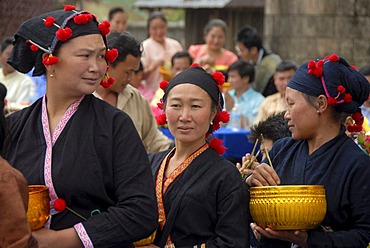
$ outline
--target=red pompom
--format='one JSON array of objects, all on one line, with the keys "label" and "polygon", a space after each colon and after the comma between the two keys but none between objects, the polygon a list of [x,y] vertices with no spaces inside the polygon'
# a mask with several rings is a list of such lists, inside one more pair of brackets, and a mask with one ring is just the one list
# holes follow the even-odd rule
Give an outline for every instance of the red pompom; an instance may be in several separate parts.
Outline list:
[{"label": "red pompom", "polygon": [[118,55],[118,50],[114,48],[110,50],[108,49],[106,52],[105,57],[109,63],[112,63],[117,59]]},{"label": "red pompom", "polygon": [[39,49],[36,45],[32,44],[30,47],[31,50],[35,52],[39,50]]},{"label": "red pompom", "polygon": [[76,9],[75,6],[71,5],[65,5],[64,8],[65,11],[71,11]]},{"label": "red pompom", "polygon": [[165,125],[167,122],[166,118],[167,118],[165,113],[163,113],[157,117],[156,120],[158,125]]},{"label": "red pompom", "polygon": [[212,126],[212,132],[216,131],[217,130],[221,127],[220,123],[216,121],[215,120]]},{"label": "red pompom", "polygon": [[51,16],[47,16],[49,17],[45,18],[44,22],[45,26],[50,27],[55,23],[55,18]]},{"label": "red pompom", "polygon": [[336,99],[332,97],[329,97],[328,100],[328,105],[334,106],[338,103],[336,103]]},{"label": "red pompom", "polygon": [[[80,15],[76,15],[73,19],[76,24],[86,24],[91,20],[92,16],[91,14],[78,14]],[[91,17],[88,16],[90,15]]]},{"label": "red pompom", "polygon": [[66,205],[66,201],[63,199],[59,198],[55,200],[54,205],[55,206],[53,206],[55,210],[59,212],[63,212],[66,208],[67,207]]},{"label": "red pompom", "polygon": [[313,69],[317,66],[316,65],[315,61],[311,60],[308,62],[308,67],[309,69]]},{"label": "red pompom", "polygon": [[360,121],[361,118],[363,118],[363,116],[359,110],[357,113],[356,111],[353,115],[352,113],[352,118],[356,123],[356,121]]},{"label": "red pompom", "polygon": [[162,111],[164,107],[164,103],[162,102],[158,102],[160,103],[157,103],[158,109],[159,107]]},{"label": "red pompom", "polygon": [[52,55],[51,53],[50,55],[44,58],[43,59],[42,61],[45,66],[53,65],[58,63],[58,59],[57,57]]},{"label": "red pompom", "polygon": [[355,124],[354,126],[355,132],[362,132],[363,128],[362,129],[362,125],[359,125]]},{"label": "red pompom", "polygon": [[226,150],[226,148],[222,145],[223,141],[217,138],[213,138],[209,143],[209,146],[213,149],[220,155],[224,154]]},{"label": "red pompom", "polygon": [[225,81],[225,75],[224,77],[223,73],[216,71],[218,72],[214,72],[212,75],[212,76],[217,83],[218,85],[222,85]]},{"label": "red pompom", "polygon": [[103,79],[100,84],[102,87],[106,88],[110,88],[113,84],[115,80],[115,79],[111,77],[107,77],[107,75],[105,78],[106,80]]},{"label": "red pompom", "polygon": [[317,67],[314,72],[314,75],[317,77],[321,77],[322,73],[323,73],[323,69],[321,67]]},{"label": "red pompom", "polygon": [[58,39],[58,40],[62,41],[66,41],[70,39],[72,36],[72,30],[68,27],[64,28],[64,29],[62,28],[58,29],[57,33],[56,31],[56,35]]},{"label": "red pompom", "polygon": [[355,130],[354,125],[347,125],[346,127],[347,131],[351,133],[354,132],[355,132]]},{"label": "red pompom", "polygon": [[230,114],[226,111],[222,111],[218,113],[216,117],[222,122],[225,123],[229,122],[230,118]]},{"label": "red pompom", "polygon": [[330,62],[335,62],[339,60],[339,57],[335,54],[331,54],[333,55],[330,55],[328,59],[329,59]]},{"label": "red pompom", "polygon": [[98,28],[104,37],[106,35],[110,32],[110,23],[108,21],[104,21],[98,25]]},{"label": "red pompom", "polygon": [[308,65],[309,71],[308,69],[308,74],[315,75],[313,76],[320,77],[322,75],[323,71],[322,67],[324,62],[322,61],[324,60],[321,60],[317,62],[316,62],[312,60],[310,61],[309,61]]},{"label": "red pompom", "polygon": [[341,85],[340,84],[337,88],[338,92],[341,94],[345,93],[346,89]]},{"label": "red pompom", "polygon": [[164,80],[159,83],[159,87],[165,92],[166,89],[169,83],[168,81]]},{"label": "red pompom", "polygon": [[323,60],[319,60],[316,64],[316,67],[322,67],[324,63],[324,61]]},{"label": "red pompom", "polygon": [[200,67],[201,66],[197,63],[194,63],[190,65],[190,68],[196,67]]},{"label": "red pompom", "polygon": [[344,95],[343,99],[345,103],[348,103],[352,101],[352,95],[348,93]]}]

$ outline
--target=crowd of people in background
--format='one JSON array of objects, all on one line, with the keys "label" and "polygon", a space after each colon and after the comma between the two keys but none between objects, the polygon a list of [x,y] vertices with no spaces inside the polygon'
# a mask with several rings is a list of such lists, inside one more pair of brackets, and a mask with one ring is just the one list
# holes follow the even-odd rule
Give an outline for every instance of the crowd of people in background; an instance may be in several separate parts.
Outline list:
[{"label": "crowd of people in background", "polygon": [[[100,22],[89,12],[77,10],[68,4],[63,10],[46,13],[24,22],[15,35],[3,38],[0,47],[0,169],[1,177],[0,200],[6,214],[0,214],[0,247],[63,247],[133,247],[133,242],[146,237],[157,230],[156,240],[147,247],[320,247],[364,247],[370,243],[370,201],[369,196],[370,156],[359,147],[358,137],[370,132],[370,65],[357,71],[342,58],[333,54],[319,60],[312,60],[299,66],[288,58],[283,58],[264,47],[262,38],[254,27],[246,26],[240,29],[235,38],[235,50],[226,49],[227,23],[220,19],[210,19],[203,29],[204,44],[185,45],[168,36],[168,20],[162,12],[154,11],[149,14],[147,22],[148,39],[141,41],[128,32],[129,18],[127,11],[120,7],[111,8],[108,14],[109,24]],[[331,228],[331,233],[320,230],[283,232],[257,226],[249,214],[249,187],[282,184],[319,184],[325,186],[328,200],[328,212],[322,224]],[[255,157],[248,153],[236,162],[221,156],[226,148],[212,134],[221,127],[234,129],[235,125],[240,129],[250,129],[249,142],[259,142],[261,155]],[[27,184],[48,185],[51,204],[50,218],[43,229],[31,232],[27,223]],[[70,211],[58,211],[53,204],[60,199],[82,215],[83,219]],[[160,131],[159,125],[168,128],[172,139]],[[61,36],[60,30],[72,31]],[[1,192],[5,187],[11,187],[11,191]],[[99,214],[91,215],[97,209]]]}]

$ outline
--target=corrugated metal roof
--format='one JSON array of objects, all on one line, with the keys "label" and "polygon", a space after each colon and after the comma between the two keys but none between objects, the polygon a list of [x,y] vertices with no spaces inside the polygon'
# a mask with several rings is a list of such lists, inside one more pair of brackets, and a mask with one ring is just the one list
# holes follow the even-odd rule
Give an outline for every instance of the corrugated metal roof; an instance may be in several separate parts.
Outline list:
[{"label": "corrugated metal roof", "polygon": [[179,8],[183,9],[188,8],[213,8],[236,7],[263,7],[265,3],[265,0],[208,0],[137,0],[134,4],[135,7],[144,8]]}]

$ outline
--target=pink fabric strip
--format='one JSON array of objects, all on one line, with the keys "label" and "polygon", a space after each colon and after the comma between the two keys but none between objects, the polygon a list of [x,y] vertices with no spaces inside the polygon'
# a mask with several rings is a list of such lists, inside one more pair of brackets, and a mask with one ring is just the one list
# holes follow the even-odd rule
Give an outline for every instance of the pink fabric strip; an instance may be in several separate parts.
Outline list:
[{"label": "pink fabric strip", "polygon": [[[53,207],[55,199],[58,199],[52,180],[52,148],[60,134],[63,130],[68,121],[73,115],[77,110],[79,105],[84,97],[83,96],[71,105],[64,114],[54,131],[53,136],[51,136],[49,123],[48,118],[46,102],[46,96],[44,95],[42,102],[42,124],[44,136],[46,143],[46,150],[44,164],[44,178],[46,186],[48,186],[49,190],[49,195],[51,200],[50,203],[50,214],[52,215],[56,213]],[[50,217],[45,227],[50,228],[51,217]]]},{"label": "pink fabric strip", "polygon": [[85,248],[93,248],[94,246],[85,229],[81,222],[73,226],[83,244]]},{"label": "pink fabric strip", "polygon": [[[327,91],[326,84],[324,78],[324,76],[321,76],[321,80],[325,93],[328,98],[332,96],[329,95],[328,89]],[[340,104],[344,102],[343,98],[342,100],[336,100],[336,104]]]}]

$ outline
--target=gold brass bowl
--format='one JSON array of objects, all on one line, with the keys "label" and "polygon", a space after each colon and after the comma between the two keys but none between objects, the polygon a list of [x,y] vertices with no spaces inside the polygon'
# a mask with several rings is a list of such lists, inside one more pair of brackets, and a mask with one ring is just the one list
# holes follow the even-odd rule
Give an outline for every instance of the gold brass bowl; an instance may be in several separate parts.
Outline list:
[{"label": "gold brass bowl", "polygon": [[326,200],[324,187],[320,185],[284,185],[280,186],[263,186],[250,188],[250,211],[254,221],[260,226],[264,228],[268,227],[275,230],[302,230],[313,229],[320,225],[326,214]]},{"label": "gold brass bowl", "polygon": [[156,231],[154,231],[149,237],[142,239],[133,243],[133,244],[135,247],[138,246],[144,246],[152,244],[154,242],[156,235]]},{"label": "gold brass bowl", "polygon": [[44,226],[48,218],[49,218],[50,202],[48,187],[44,185],[28,185],[29,193],[29,198],[27,216],[30,227],[32,231],[38,230]]}]

